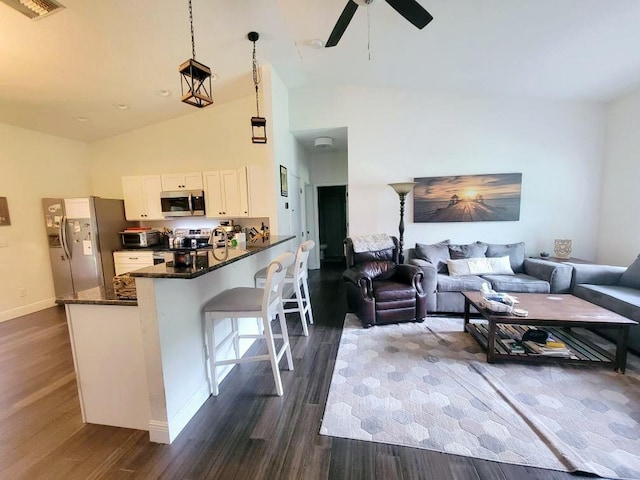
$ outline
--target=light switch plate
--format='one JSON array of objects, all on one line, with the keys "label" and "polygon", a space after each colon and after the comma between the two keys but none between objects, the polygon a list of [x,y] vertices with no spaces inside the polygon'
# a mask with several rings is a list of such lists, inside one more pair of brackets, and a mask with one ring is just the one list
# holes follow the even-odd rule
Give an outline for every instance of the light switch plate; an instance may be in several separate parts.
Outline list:
[{"label": "light switch plate", "polygon": [[8,247],[9,245],[9,241],[8,237],[0,237],[0,247]]}]

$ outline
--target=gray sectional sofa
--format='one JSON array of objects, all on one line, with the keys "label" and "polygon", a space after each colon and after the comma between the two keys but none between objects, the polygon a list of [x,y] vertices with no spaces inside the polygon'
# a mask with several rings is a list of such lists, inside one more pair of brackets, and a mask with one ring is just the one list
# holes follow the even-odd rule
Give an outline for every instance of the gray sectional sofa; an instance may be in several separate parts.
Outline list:
[{"label": "gray sectional sofa", "polygon": [[494,244],[479,242],[464,245],[453,244],[448,240],[435,244],[429,245],[417,243],[415,249],[408,249],[408,263],[420,267],[424,273],[423,288],[427,295],[427,313],[462,313],[464,309],[464,299],[460,291],[479,291],[483,283],[489,283],[492,289],[499,292],[516,293],[570,293],[572,274],[572,265],[525,257],[525,242],[509,244]]},{"label": "gray sectional sofa", "polygon": [[[570,264],[573,268],[573,276],[571,284],[571,293],[576,296],[633,320],[640,322],[640,256],[628,267],[624,267],[604,265],[578,264]],[[629,348],[640,355],[640,326],[634,326],[630,328],[629,341]],[[599,332],[615,341],[615,334],[603,329]]]}]

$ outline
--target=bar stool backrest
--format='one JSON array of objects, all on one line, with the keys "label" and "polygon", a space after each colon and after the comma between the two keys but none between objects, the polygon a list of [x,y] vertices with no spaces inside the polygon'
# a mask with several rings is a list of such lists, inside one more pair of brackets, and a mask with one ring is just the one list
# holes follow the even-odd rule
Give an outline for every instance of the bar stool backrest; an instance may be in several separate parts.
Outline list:
[{"label": "bar stool backrest", "polygon": [[298,248],[296,253],[295,264],[293,273],[293,277],[298,279],[307,278],[308,274],[308,258],[311,251],[315,246],[315,242],[311,239],[300,244]]},{"label": "bar stool backrest", "polygon": [[293,265],[295,258],[292,253],[286,252],[273,260],[267,268],[267,276],[265,286],[265,293],[263,297],[263,304],[262,306],[263,312],[276,311],[278,303],[282,302],[282,295],[287,269]]}]

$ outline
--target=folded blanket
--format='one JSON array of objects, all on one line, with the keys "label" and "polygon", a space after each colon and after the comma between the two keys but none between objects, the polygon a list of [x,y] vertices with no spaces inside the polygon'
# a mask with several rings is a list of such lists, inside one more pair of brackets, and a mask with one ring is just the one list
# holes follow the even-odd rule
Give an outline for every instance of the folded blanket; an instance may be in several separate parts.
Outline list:
[{"label": "folded blanket", "polygon": [[358,253],[370,251],[378,251],[395,247],[392,237],[387,234],[373,234],[371,235],[367,235],[351,237],[353,245],[354,252]]}]

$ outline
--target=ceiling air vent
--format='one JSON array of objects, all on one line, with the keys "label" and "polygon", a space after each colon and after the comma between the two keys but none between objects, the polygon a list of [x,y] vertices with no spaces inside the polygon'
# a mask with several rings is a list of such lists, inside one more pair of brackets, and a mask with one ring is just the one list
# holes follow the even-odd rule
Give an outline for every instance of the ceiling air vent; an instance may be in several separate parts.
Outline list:
[{"label": "ceiling air vent", "polygon": [[65,8],[63,5],[53,0],[0,0],[2,2],[8,5],[23,14],[32,19],[38,19]]}]

